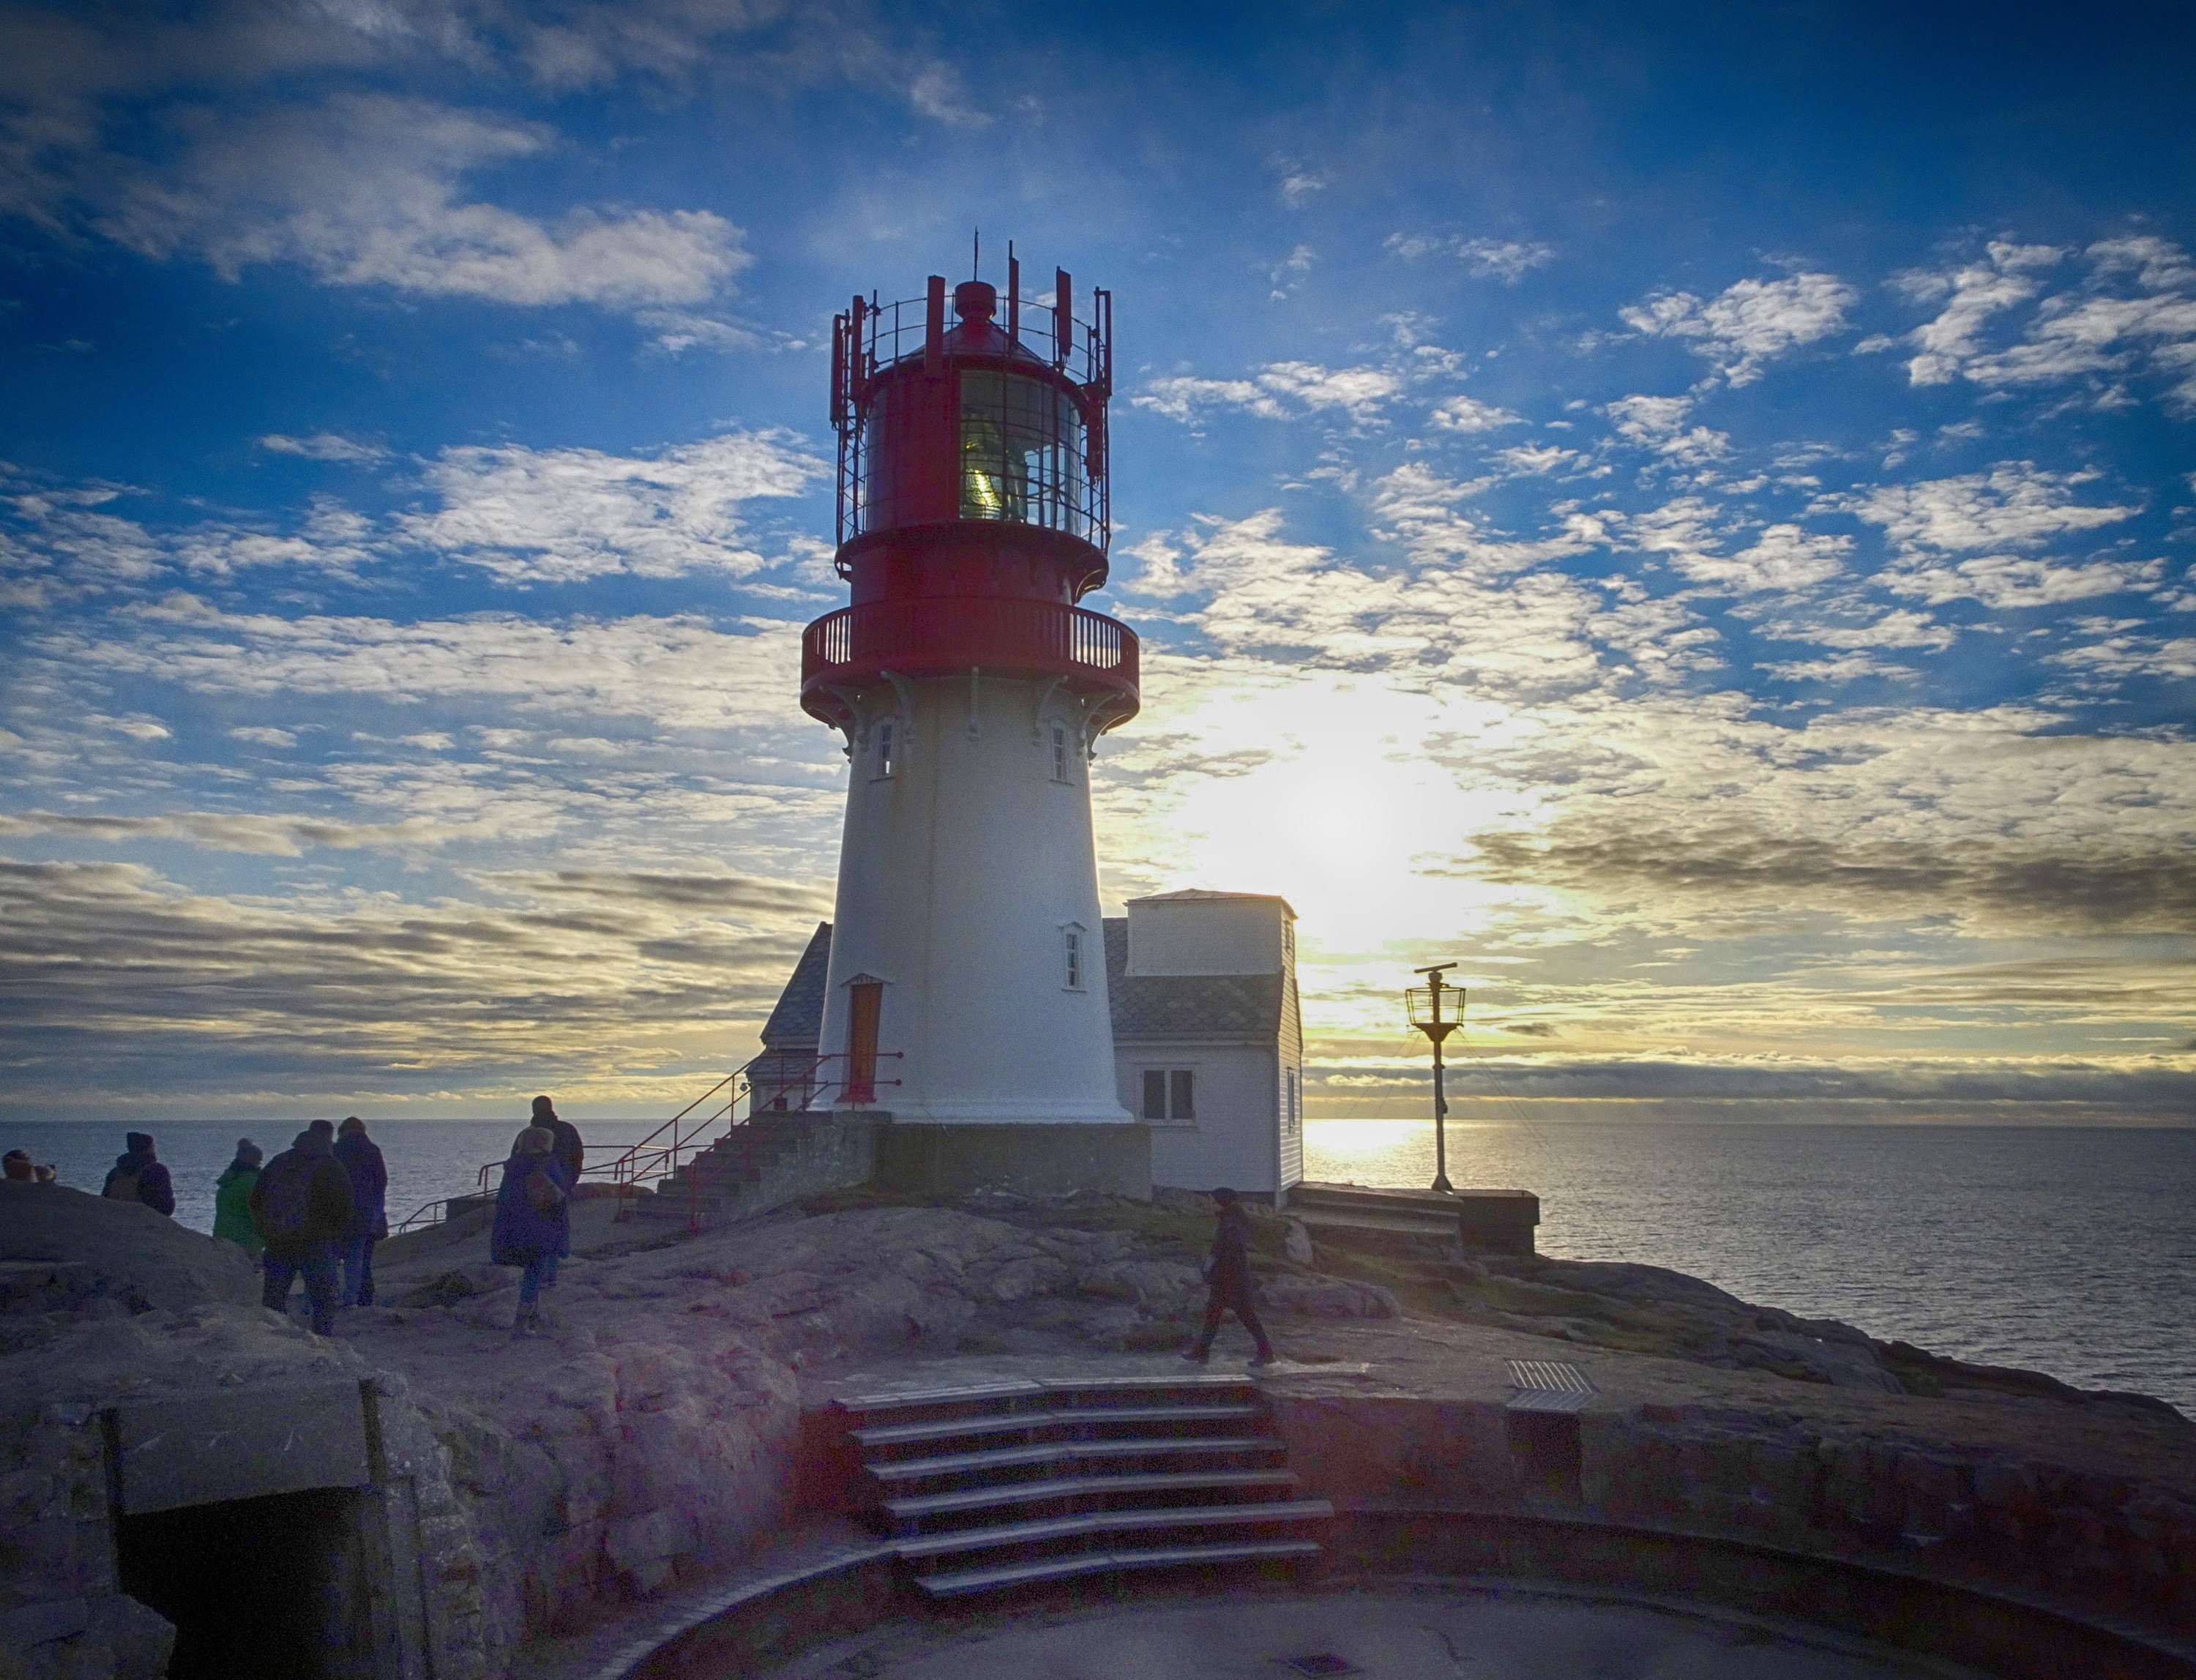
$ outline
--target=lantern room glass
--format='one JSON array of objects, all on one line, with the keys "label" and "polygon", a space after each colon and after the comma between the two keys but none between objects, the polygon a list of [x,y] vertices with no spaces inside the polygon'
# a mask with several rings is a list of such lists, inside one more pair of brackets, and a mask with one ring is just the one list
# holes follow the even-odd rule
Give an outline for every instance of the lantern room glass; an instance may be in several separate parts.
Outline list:
[{"label": "lantern room glass", "polygon": [[1089,532],[1082,414],[1069,394],[1040,380],[981,369],[964,368],[960,372],[960,517],[1031,524],[1086,538]]}]

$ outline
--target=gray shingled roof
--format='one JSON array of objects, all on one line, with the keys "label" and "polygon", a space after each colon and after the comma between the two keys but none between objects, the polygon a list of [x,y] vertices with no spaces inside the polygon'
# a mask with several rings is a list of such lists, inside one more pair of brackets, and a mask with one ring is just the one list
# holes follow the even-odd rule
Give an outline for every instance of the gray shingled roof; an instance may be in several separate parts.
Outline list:
[{"label": "gray shingled roof", "polygon": [[1266,1039],[1279,1036],[1284,984],[1282,975],[1130,976],[1127,973],[1128,934],[1126,918],[1106,918],[1103,922],[1112,1031],[1116,1043],[1142,1040],[1214,1037]]},{"label": "gray shingled roof", "polygon": [[761,1040],[766,1049],[800,1048],[812,1051],[819,1042],[833,924],[819,922],[762,1031]]}]

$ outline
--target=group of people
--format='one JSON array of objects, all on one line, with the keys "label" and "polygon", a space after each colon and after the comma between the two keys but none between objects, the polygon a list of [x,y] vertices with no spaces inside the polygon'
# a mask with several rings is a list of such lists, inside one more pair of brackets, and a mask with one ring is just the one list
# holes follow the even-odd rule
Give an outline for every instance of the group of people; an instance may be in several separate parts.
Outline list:
[{"label": "group of people", "polygon": [[[373,1303],[373,1256],[376,1244],[387,1236],[385,1162],[355,1115],[337,1124],[316,1119],[269,1163],[250,1138],[240,1140],[234,1158],[217,1181],[214,1235],[236,1243],[262,1262],[263,1306],[284,1313],[294,1282],[303,1281],[315,1334],[333,1335],[335,1311]],[[518,1133],[501,1170],[490,1235],[490,1262],[521,1270],[515,1338],[546,1333],[542,1295],[555,1285],[559,1264],[570,1252],[569,1206],[584,1165],[584,1144],[577,1129],[557,1114],[551,1097],[534,1098],[529,1124]],[[1182,1357],[1196,1364],[1207,1361],[1223,1315],[1232,1311],[1257,1342],[1253,1365],[1269,1365],[1277,1356],[1257,1313],[1248,1262],[1249,1221],[1235,1191],[1213,1191],[1217,1227],[1205,1273],[1210,1290],[1205,1323]],[[149,1134],[132,1132],[101,1190],[106,1198],[139,1201],[170,1217],[175,1207],[172,1180]],[[14,1150],[0,1159],[8,1179],[54,1181],[53,1168],[35,1168],[25,1151]]]}]

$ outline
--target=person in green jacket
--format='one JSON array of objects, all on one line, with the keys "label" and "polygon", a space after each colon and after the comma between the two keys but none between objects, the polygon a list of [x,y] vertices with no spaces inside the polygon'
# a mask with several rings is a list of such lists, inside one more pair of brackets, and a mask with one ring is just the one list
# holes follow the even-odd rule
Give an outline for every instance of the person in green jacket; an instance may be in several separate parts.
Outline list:
[{"label": "person in green jacket", "polygon": [[265,1245],[251,1211],[248,1199],[257,1180],[263,1152],[248,1138],[240,1140],[235,1158],[217,1181],[216,1212],[213,1235],[238,1244],[256,1261],[262,1256]]}]

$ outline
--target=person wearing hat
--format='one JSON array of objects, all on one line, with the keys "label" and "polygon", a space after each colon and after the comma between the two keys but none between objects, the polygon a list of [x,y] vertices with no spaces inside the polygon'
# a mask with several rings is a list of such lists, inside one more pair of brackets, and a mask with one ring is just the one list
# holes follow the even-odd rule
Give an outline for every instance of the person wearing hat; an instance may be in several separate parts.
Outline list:
[{"label": "person wearing hat", "polygon": [[250,1196],[261,1172],[263,1152],[249,1137],[239,1140],[234,1158],[217,1180],[214,1237],[235,1243],[256,1261],[263,1255],[265,1244],[251,1213]]},{"label": "person wearing hat", "polygon": [[0,1156],[0,1169],[7,1181],[28,1182],[35,1180],[35,1167],[27,1152],[19,1148],[7,1152],[4,1156]]},{"label": "person wearing hat", "polygon": [[1199,1336],[1181,1356],[1196,1364],[1207,1363],[1224,1313],[1231,1310],[1256,1342],[1257,1353],[1250,1363],[1259,1367],[1273,1363],[1277,1356],[1256,1310],[1247,1259],[1249,1222],[1235,1191],[1223,1186],[1211,1192],[1218,1221],[1205,1272],[1209,1290],[1206,1313]]},{"label": "person wearing hat", "polygon": [[126,1149],[106,1177],[101,1193],[107,1198],[139,1202],[165,1216],[173,1217],[175,1204],[171,1180],[167,1168],[154,1158],[154,1139],[149,1134],[133,1132],[125,1134]]},{"label": "person wearing hat", "polygon": [[511,1331],[515,1337],[542,1333],[544,1327],[540,1303],[541,1292],[555,1285],[558,1261],[569,1252],[569,1199],[573,1180],[555,1152],[556,1135],[545,1127],[529,1126],[517,1135],[499,1186],[491,1235],[491,1264],[523,1267],[517,1311]]}]

